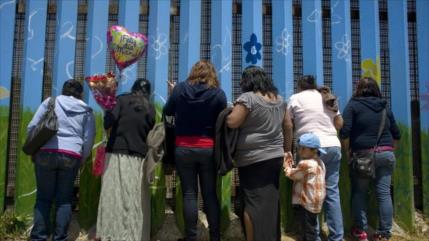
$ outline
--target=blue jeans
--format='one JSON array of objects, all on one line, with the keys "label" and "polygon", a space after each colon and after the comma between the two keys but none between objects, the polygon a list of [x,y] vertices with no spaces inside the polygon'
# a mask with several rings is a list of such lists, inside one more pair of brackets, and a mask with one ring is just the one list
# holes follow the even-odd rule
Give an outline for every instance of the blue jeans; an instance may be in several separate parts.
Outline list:
[{"label": "blue jeans", "polygon": [[185,231],[187,241],[193,241],[197,239],[198,203],[198,180],[199,178],[202,195],[204,202],[204,212],[206,213],[210,231],[210,241],[220,241],[220,208],[217,196],[216,183],[217,178],[212,148],[194,148],[176,147],[175,153],[176,163],[176,167],[180,178],[181,186],[183,191],[184,207]]},{"label": "blue jeans", "polygon": [[34,225],[31,234],[31,240],[36,241],[42,241],[47,240],[50,235],[50,221],[51,207],[55,199],[56,210],[54,236],[51,240],[58,241],[63,241],[67,240],[68,229],[72,215],[72,203],[74,182],[78,172],[80,164],[80,160],[60,153],[39,153],[35,159],[35,169],[37,188],[37,193],[36,202],[34,210]]},{"label": "blue jeans", "polygon": [[[343,239],[344,233],[343,221],[341,205],[340,200],[340,196],[338,184],[339,180],[339,173],[341,161],[341,147],[327,147],[322,149],[326,150],[326,154],[321,154],[320,158],[324,162],[326,170],[326,174],[325,178],[326,184],[326,195],[323,207],[329,231],[328,241],[339,241]],[[318,224],[317,229],[317,240],[320,241],[320,228]]]},{"label": "blue jeans", "polygon": [[368,228],[366,210],[367,212],[368,192],[369,185],[372,181],[375,185],[376,196],[378,204],[379,226],[377,232],[384,237],[390,238],[392,225],[393,213],[392,201],[390,192],[391,180],[392,175],[396,160],[393,151],[386,151],[384,152],[376,153],[375,168],[376,175],[375,179],[366,178],[359,176],[355,173],[351,171],[352,193],[352,210],[356,227],[362,230],[367,230]]}]

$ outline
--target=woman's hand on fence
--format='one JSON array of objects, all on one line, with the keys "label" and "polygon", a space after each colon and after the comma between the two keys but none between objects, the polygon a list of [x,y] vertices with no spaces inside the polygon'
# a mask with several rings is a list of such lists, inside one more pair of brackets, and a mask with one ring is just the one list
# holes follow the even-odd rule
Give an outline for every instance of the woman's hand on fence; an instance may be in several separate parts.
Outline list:
[{"label": "woman's hand on fence", "polygon": [[167,81],[168,87],[168,95],[170,96],[176,84],[177,83],[173,80],[169,80]]}]

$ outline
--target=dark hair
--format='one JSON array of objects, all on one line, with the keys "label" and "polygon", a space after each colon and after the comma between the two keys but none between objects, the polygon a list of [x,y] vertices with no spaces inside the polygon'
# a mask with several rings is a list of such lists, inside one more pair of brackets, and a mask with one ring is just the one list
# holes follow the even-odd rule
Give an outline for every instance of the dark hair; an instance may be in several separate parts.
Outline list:
[{"label": "dark hair", "polygon": [[80,99],[82,98],[83,88],[82,84],[78,81],[73,79],[68,79],[63,85],[62,91],[62,95],[68,96],[72,96],[78,99]]},{"label": "dark hair", "polygon": [[210,61],[206,60],[201,60],[196,63],[193,66],[188,77],[187,81],[192,85],[200,83],[204,83],[205,84],[210,88],[216,88],[220,86],[219,81],[217,77],[216,70],[214,66]]},{"label": "dark hair", "polygon": [[146,79],[142,78],[138,78],[134,83],[131,89],[131,94],[133,97],[130,102],[130,103],[134,108],[137,111],[141,111],[146,108],[146,109],[151,105],[149,100],[151,91],[151,86],[150,82]]},{"label": "dark hair", "polygon": [[267,75],[263,68],[256,66],[251,65],[245,68],[242,74],[240,85],[242,92],[250,92],[250,91],[263,93],[261,94],[265,95],[272,95],[277,96],[279,90],[275,86],[272,79]]},{"label": "dark hair", "polygon": [[297,86],[298,84],[298,89],[301,91],[315,89],[317,89],[317,85],[315,77],[312,75],[303,75],[302,77],[298,79]]},{"label": "dark hair", "polygon": [[380,89],[377,82],[372,78],[370,77],[364,77],[359,80],[355,93],[354,92],[354,97],[380,97],[381,99],[382,95]]},{"label": "dark hair", "polygon": [[149,98],[151,90],[151,82],[144,78],[138,78],[134,83],[131,89],[131,92],[134,94],[142,95],[147,97],[148,98]]}]

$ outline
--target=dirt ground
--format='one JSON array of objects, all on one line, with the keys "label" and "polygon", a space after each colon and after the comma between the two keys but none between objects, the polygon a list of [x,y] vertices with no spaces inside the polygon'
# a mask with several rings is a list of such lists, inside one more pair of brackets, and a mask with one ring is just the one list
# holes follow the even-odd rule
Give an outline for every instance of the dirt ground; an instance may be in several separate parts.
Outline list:
[{"label": "dirt ground", "polygon": [[[390,240],[395,241],[429,241],[429,224],[428,220],[424,220],[423,216],[417,212],[416,215],[416,231],[412,234],[407,234],[395,224],[393,228],[394,237]],[[167,211],[166,219],[160,231],[153,237],[152,241],[175,241],[182,236],[181,235],[175,224],[175,219],[172,211]],[[95,229],[90,230],[86,232],[80,229],[79,225],[75,216],[70,226],[69,235],[69,241],[89,241],[94,239]],[[239,219],[235,216],[231,216],[231,225],[224,235],[224,241],[239,241],[244,240]],[[199,217],[198,231],[199,229],[199,241],[208,240],[208,232],[206,219],[204,214],[200,212]],[[296,241],[296,235],[292,234],[283,234],[281,240],[282,241]],[[22,238],[4,240],[7,241],[22,241],[27,240],[29,229],[26,234],[23,234]],[[344,240],[348,241],[355,240],[347,236]],[[326,232],[326,227],[322,228],[322,232]]]}]

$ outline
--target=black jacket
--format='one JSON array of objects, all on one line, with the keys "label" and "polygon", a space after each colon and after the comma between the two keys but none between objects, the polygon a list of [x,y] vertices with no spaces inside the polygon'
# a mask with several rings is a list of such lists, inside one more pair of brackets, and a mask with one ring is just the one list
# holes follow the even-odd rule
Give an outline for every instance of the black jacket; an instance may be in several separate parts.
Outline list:
[{"label": "black jacket", "polygon": [[217,119],[216,126],[215,149],[215,162],[218,174],[222,175],[226,175],[229,171],[233,169],[234,166],[233,161],[233,155],[235,151],[236,145],[238,138],[238,134],[239,130],[238,128],[232,129],[227,126],[226,121],[227,116],[232,112],[232,108],[227,108],[222,111],[219,115]]},{"label": "black jacket", "polygon": [[190,85],[186,80],[177,84],[174,89],[164,108],[164,112],[166,116],[175,116],[175,128],[176,136],[193,136],[214,137],[216,121],[218,115],[226,106],[226,96],[222,89],[218,88],[209,88],[204,84],[200,84]]},{"label": "black jacket", "polygon": [[126,94],[118,96],[116,106],[110,111],[106,111],[104,119],[104,128],[107,129],[111,128],[109,139],[106,148],[107,152],[134,155],[144,157],[148,149],[146,141],[148,133],[153,127],[155,123],[155,110],[152,104],[148,102],[144,105],[138,103],[132,94]]},{"label": "black jacket", "polygon": [[350,145],[352,150],[355,151],[370,149],[375,146],[379,127],[382,117],[382,110],[386,107],[387,114],[385,126],[380,139],[379,146],[393,146],[393,140],[400,140],[400,132],[392,112],[387,106],[386,100],[376,97],[353,97],[348,103],[343,113],[344,125],[340,132],[340,135],[342,139],[350,138]]}]

